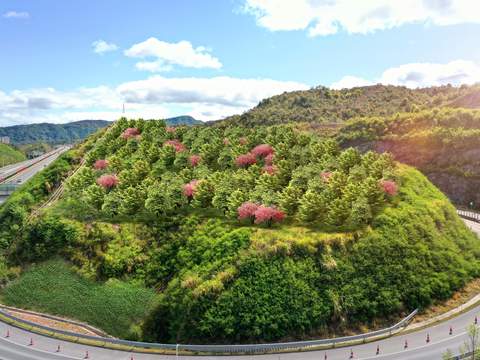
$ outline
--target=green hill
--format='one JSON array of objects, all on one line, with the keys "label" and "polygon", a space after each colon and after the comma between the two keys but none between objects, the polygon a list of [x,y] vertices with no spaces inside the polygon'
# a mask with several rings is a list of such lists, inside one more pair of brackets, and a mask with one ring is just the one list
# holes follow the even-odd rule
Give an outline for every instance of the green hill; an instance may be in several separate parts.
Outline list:
[{"label": "green hill", "polygon": [[13,144],[27,144],[43,142],[51,144],[73,143],[81,140],[101,128],[106,126],[110,123],[104,120],[84,120],[63,124],[53,124],[47,123],[23,125],[18,125],[6,127],[0,127],[0,136],[8,136]]},{"label": "green hill", "polygon": [[26,159],[25,155],[21,152],[10,146],[5,144],[0,144],[0,167],[14,163],[22,161]]},{"label": "green hill", "polygon": [[[480,243],[459,218],[447,198],[416,170],[394,162],[389,156],[368,152],[362,155],[355,149],[341,150],[334,140],[323,140],[311,133],[298,131],[292,126],[258,127],[254,128],[209,126],[168,128],[163,121],[121,120],[105,132],[96,134],[40,177],[58,179],[69,171],[69,166],[83,157],[86,164],[67,182],[62,201],[46,210],[22,231],[21,226],[33,204],[30,193],[40,199],[50,191],[38,178],[14,195],[0,210],[0,241],[9,270],[3,265],[0,274],[7,284],[1,295],[7,303],[79,318],[101,327],[105,311],[104,303],[91,299],[84,305],[85,311],[79,312],[76,300],[69,301],[65,295],[70,289],[50,287],[51,297],[63,299],[61,306],[53,306],[40,279],[43,275],[54,280],[56,268],[77,290],[79,282],[87,295],[94,286],[109,294],[109,301],[120,305],[109,307],[109,317],[121,319],[116,328],[114,322],[107,322],[112,335],[166,342],[242,342],[270,341],[346,332],[357,326],[392,321],[418,307],[426,307],[438,300],[445,299],[479,273]],[[27,271],[17,281],[9,282],[17,266],[24,267],[60,255],[89,283],[72,277],[64,267],[47,265]],[[131,309],[135,302],[114,299],[124,293],[139,294],[138,309]],[[151,292],[138,290],[139,284],[154,289],[157,295],[151,309]],[[109,291],[110,281],[122,281],[121,291]],[[27,288],[29,301],[23,299]],[[96,319],[91,313],[103,314]]]},{"label": "green hill", "polygon": [[463,86],[458,88],[450,86],[435,87],[419,89],[413,89],[397,86],[389,86],[379,85],[352,88],[352,89],[335,90],[320,86],[309,90],[288,92],[262,100],[257,106],[241,115],[236,115],[225,119],[219,122],[245,126],[266,125],[294,122],[304,122],[318,124],[342,123],[350,118],[362,116],[388,116],[400,112],[407,112],[421,110],[441,106],[480,108],[480,86]]},{"label": "green hill", "polygon": [[363,150],[387,151],[393,154],[397,160],[414,166],[419,169],[457,204],[467,206],[472,205],[476,208],[480,208],[480,194],[478,190],[480,183],[480,110],[475,110],[445,108],[441,109],[427,110],[416,113],[404,113],[388,117],[368,117],[353,119],[347,123],[340,131],[338,138],[344,147],[355,146]]}]

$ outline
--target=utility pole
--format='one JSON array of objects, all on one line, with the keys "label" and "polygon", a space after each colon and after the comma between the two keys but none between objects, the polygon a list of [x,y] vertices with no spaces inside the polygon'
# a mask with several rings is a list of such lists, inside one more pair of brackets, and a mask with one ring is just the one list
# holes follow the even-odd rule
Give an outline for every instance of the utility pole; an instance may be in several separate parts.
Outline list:
[{"label": "utility pole", "polygon": [[125,114],[125,103],[123,103],[122,114]]}]

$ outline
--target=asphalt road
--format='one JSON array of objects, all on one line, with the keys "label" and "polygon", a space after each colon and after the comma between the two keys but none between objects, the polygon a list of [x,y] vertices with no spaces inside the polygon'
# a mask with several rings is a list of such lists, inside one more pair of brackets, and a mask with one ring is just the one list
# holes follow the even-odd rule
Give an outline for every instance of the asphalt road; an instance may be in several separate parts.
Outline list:
[{"label": "asphalt road", "polygon": [[[10,175],[14,173],[23,167],[30,166],[24,170],[19,172],[1,183],[4,184],[8,184],[21,185],[27,181],[37,173],[49,165],[55,160],[63,153],[69,149],[69,146],[62,146],[48,153],[36,158],[29,160],[24,161],[19,163],[13,164],[0,168],[0,179]],[[0,204],[6,200],[7,196],[0,196]]]},{"label": "asphalt road", "polygon": [[[440,359],[447,349],[451,349],[454,353],[458,353],[458,349],[467,339],[466,328],[474,323],[475,317],[478,317],[480,326],[480,305],[452,319],[425,329],[405,334],[399,334],[390,338],[366,344],[322,351],[303,352],[254,356],[257,360],[323,360],[370,359],[393,360],[405,359],[418,360],[427,360]],[[175,356],[144,354],[134,354],[81,345],[74,343],[65,342],[42,336],[36,335],[20,329],[10,327],[6,324],[0,322],[0,359],[7,360],[40,360],[83,359],[87,358],[101,360],[129,360],[133,359],[144,360],[168,360],[174,360]],[[244,360],[253,356],[201,356],[201,360],[208,359],[233,359],[240,358]],[[480,224],[465,220],[466,224],[480,235]],[[60,345],[60,353],[55,352]],[[449,334],[450,327],[452,327],[453,333]],[[375,354],[379,346],[379,355]],[[183,359],[190,356],[178,356]],[[9,338],[4,336],[9,332]],[[427,343],[427,334],[430,338]],[[33,340],[33,345],[28,344]],[[405,341],[408,345],[405,349]]]}]

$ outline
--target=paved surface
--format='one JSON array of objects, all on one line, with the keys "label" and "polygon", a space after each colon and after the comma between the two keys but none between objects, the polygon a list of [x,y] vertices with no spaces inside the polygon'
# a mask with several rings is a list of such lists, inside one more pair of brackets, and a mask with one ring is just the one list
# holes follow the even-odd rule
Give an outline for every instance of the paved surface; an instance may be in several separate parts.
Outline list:
[{"label": "paved surface", "polygon": [[[19,172],[6,180],[1,182],[3,184],[8,184],[21,185],[27,181],[37,173],[49,165],[55,160],[63,153],[69,149],[69,146],[62,146],[54,150],[39,157],[19,163],[13,164],[0,168],[0,179],[4,178],[17,172]],[[9,196],[0,196],[0,204],[4,202]],[[31,166],[22,171],[18,171],[22,168],[26,167]]]},{"label": "paved surface", "polygon": [[[254,357],[259,360],[323,360],[370,359],[395,360],[403,359],[424,360],[441,359],[444,352],[449,348],[456,354],[459,348],[467,340],[466,328],[474,323],[475,317],[478,317],[480,326],[480,306],[476,306],[470,310],[452,319],[425,329],[406,334],[400,334],[390,338],[371,343],[358,345],[353,347],[340,348],[322,351],[250,356],[201,356],[199,360],[210,359],[233,359],[240,358],[244,359]],[[126,352],[115,351],[65,342],[33,334],[20,329],[10,327],[0,321],[0,359],[7,360],[39,360],[84,359],[88,353],[88,359],[109,360],[129,360],[133,359],[144,360],[174,360],[176,356],[166,356],[147,354],[133,354]],[[480,235],[480,225],[465,219],[466,224],[473,229]],[[449,335],[451,326],[454,333]],[[55,352],[60,345],[60,353]],[[431,340],[427,343],[427,334]],[[178,356],[182,358],[191,358],[187,356]],[[380,352],[376,355],[378,345]],[[32,339],[34,345],[29,345]],[[8,330],[9,335],[7,339],[6,336]],[[408,347],[404,348],[407,341]]]}]

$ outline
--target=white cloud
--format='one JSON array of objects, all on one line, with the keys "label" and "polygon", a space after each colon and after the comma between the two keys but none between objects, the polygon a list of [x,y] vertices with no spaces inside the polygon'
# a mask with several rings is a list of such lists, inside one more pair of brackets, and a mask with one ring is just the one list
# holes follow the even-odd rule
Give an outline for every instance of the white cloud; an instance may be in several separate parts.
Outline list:
[{"label": "white cloud", "polygon": [[349,76],[345,76],[340,80],[331,84],[329,88],[336,89],[352,88],[355,87],[373,85],[373,83],[368,80],[359,77],[353,76],[347,75]]},{"label": "white cloud", "polygon": [[26,19],[30,17],[30,13],[26,12],[9,11],[1,15],[5,18],[11,18],[22,19]]},{"label": "white cloud", "polygon": [[126,56],[134,58],[150,58],[154,60],[139,62],[135,65],[138,69],[153,72],[167,71],[171,70],[173,65],[178,65],[190,68],[209,68],[218,69],[222,67],[221,63],[217,58],[213,57],[205,47],[201,46],[194,48],[190,42],[186,41],[181,41],[177,43],[170,43],[158,40],[157,38],[152,37],[144,41],[136,44],[124,52]]},{"label": "white cloud", "polygon": [[445,64],[431,63],[411,63],[387,69],[383,73],[380,77],[372,81],[353,76],[346,76],[339,81],[331,84],[331,87],[337,89],[368,85],[376,83],[404,86],[412,88],[435,86],[450,84],[456,86],[464,84],[472,84],[480,82],[480,66],[471,61],[461,60],[456,60]]},{"label": "white cloud", "polygon": [[432,24],[441,26],[465,23],[480,23],[480,19],[478,15],[480,8],[478,2],[473,0],[245,0],[245,11],[255,16],[259,25],[272,31],[287,30],[307,30],[310,36],[322,36],[334,34],[341,30],[351,33],[365,34],[372,32],[401,26],[405,24],[418,23]]},{"label": "white cloud", "polygon": [[130,117],[159,118],[186,114],[190,114],[201,120],[214,120],[245,111],[255,105],[264,98],[286,91],[308,89],[307,85],[295,82],[286,82],[267,79],[242,79],[227,77],[199,78],[168,78],[154,76],[144,80],[123,83],[115,88],[104,86],[85,88],[64,92],[50,88],[15,90],[8,93],[0,92],[0,126],[24,123],[43,122],[59,123],[85,119],[100,119],[113,120],[121,116],[122,103],[125,103],[126,115]]},{"label": "white cloud", "polygon": [[102,54],[108,52],[114,51],[118,49],[117,45],[113,43],[109,43],[103,40],[97,40],[92,43],[93,50],[95,53]]}]

